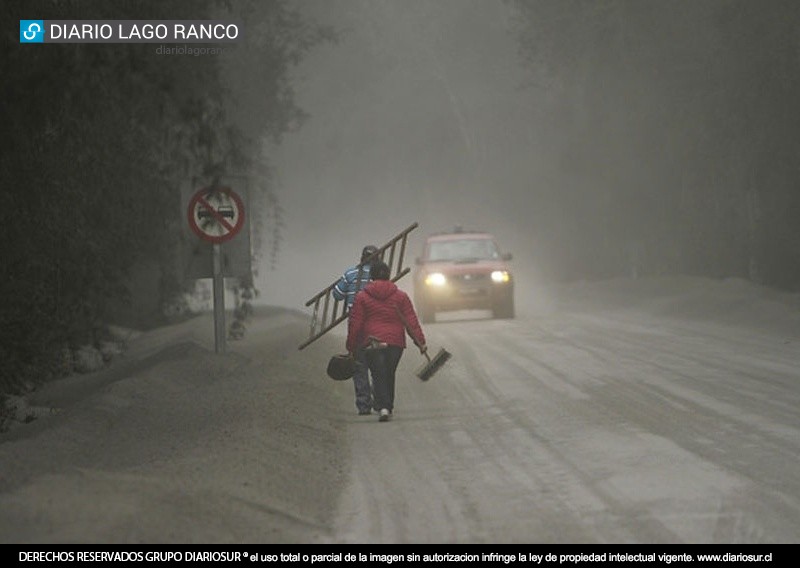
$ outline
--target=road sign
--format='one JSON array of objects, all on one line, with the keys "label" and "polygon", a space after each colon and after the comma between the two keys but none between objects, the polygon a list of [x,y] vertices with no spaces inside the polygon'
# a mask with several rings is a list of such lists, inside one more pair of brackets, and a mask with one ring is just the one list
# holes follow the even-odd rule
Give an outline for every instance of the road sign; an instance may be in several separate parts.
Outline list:
[{"label": "road sign", "polygon": [[230,240],[241,230],[245,220],[244,204],[240,196],[228,186],[214,188],[206,187],[196,192],[190,199],[187,212],[189,225],[193,232],[206,241],[217,244]]},{"label": "road sign", "polygon": [[246,213],[243,225],[234,238],[222,243],[222,272],[225,278],[238,278],[248,280],[252,279],[252,267],[251,224],[253,215],[250,208],[249,193],[250,180],[247,176],[229,175],[216,180],[196,178],[187,179],[181,186],[180,216],[182,223],[180,277],[187,280],[212,278],[212,252],[214,243],[201,239],[186,220],[189,206],[199,188],[205,188],[209,186],[236,188],[235,193],[240,197]]}]

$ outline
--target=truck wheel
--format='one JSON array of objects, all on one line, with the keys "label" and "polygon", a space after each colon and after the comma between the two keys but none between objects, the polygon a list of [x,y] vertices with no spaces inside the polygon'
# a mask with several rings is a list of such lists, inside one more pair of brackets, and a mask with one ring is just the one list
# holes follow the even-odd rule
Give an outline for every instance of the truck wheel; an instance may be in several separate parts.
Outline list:
[{"label": "truck wheel", "polygon": [[509,296],[498,300],[493,307],[493,317],[497,319],[512,319],[515,317],[514,302],[513,296],[509,295]]},{"label": "truck wheel", "polygon": [[419,303],[418,313],[419,317],[422,323],[435,323],[435,311],[431,305],[424,301]]}]

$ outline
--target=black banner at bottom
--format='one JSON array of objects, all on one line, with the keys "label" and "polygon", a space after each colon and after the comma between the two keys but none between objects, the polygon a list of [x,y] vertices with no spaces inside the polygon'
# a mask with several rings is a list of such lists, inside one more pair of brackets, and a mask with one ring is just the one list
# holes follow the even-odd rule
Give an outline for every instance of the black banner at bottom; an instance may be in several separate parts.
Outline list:
[{"label": "black banner at bottom", "polygon": [[593,566],[597,568],[622,565],[679,567],[713,564],[758,566],[780,561],[781,545],[661,545],[513,544],[487,544],[475,545],[453,544],[344,544],[340,545],[294,544],[176,545],[34,545],[5,545],[6,554],[0,556],[19,565],[47,563],[109,562],[131,564],[166,563],[174,565],[213,563],[255,564],[266,565],[288,564],[300,568],[313,567],[408,566],[420,564],[452,567],[474,565],[515,568]]}]

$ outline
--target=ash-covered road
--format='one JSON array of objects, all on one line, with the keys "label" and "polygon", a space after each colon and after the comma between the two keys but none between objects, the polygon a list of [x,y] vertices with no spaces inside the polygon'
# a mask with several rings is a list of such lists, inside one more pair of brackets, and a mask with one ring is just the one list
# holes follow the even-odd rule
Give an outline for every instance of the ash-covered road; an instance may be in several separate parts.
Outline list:
[{"label": "ash-covered road", "polygon": [[576,286],[563,294],[557,308],[507,321],[486,319],[486,313],[455,313],[425,327],[432,349],[445,346],[454,358],[426,384],[413,377],[423,358],[414,350],[407,350],[400,365],[394,420],[387,423],[356,415],[350,383],[336,383],[324,376],[325,359],[344,345],[340,330],[298,352],[307,324],[300,314],[273,309],[260,311],[243,341],[231,343],[232,353],[219,357],[210,352],[210,321],[204,317],[144,336],[132,344],[125,359],[94,378],[67,379],[37,394],[32,401],[61,411],[0,436],[0,539],[4,542],[46,542],[623,543],[794,543],[800,535],[800,412],[800,333],[797,297],[772,295],[742,283],[680,280]]}]

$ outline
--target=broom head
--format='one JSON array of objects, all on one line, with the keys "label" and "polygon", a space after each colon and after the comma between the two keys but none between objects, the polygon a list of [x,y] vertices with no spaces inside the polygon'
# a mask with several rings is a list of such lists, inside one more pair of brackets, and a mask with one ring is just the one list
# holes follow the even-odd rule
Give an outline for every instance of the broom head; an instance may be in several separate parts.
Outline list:
[{"label": "broom head", "polygon": [[438,351],[438,353],[427,362],[418,370],[416,374],[419,379],[423,381],[428,380],[453,356],[443,348]]}]

